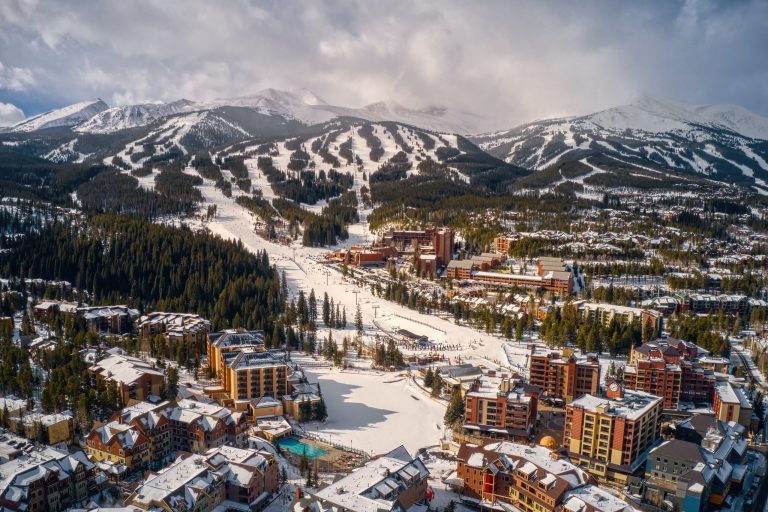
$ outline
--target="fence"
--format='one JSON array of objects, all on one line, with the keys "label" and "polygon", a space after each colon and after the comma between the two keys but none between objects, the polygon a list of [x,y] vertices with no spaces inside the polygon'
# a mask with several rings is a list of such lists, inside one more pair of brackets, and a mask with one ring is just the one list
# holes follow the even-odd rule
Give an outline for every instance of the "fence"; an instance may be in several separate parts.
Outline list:
[{"label": "fence", "polygon": [[371,455],[362,450],[337,443],[315,432],[304,431],[302,432],[293,432],[299,437],[308,439],[331,446],[338,450],[354,454],[362,458],[364,463],[371,459]]},{"label": "fence", "polygon": [[425,326],[429,328],[433,329],[444,334],[447,334],[445,330],[425,322],[408,317],[397,313],[393,313],[393,315],[399,318]]}]

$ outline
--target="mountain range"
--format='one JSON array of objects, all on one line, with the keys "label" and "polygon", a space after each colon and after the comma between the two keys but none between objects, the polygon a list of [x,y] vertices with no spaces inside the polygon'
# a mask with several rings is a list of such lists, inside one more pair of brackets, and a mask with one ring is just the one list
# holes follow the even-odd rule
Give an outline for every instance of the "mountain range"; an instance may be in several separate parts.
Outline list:
[{"label": "mountain range", "polygon": [[0,132],[1,147],[59,162],[106,160],[131,146],[153,144],[152,154],[173,151],[185,155],[254,139],[264,141],[300,136],[318,136],[339,130],[340,124],[393,122],[437,135],[462,134],[465,144],[473,144],[492,158],[515,167],[538,171],[516,185],[517,189],[587,188],[612,183],[619,187],[623,177],[626,185],[647,188],[704,180],[745,186],[755,192],[768,194],[768,119],[735,105],[689,105],[645,97],[636,102],[587,115],[534,121],[508,130],[476,134],[486,122],[481,116],[437,106],[414,110],[388,100],[358,108],[331,105],[308,90],[286,91],[267,89],[251,96],[203,101],[180,100],[167,103],[151,103],[112,107],[99,99],[85,101],[26,119]]}]

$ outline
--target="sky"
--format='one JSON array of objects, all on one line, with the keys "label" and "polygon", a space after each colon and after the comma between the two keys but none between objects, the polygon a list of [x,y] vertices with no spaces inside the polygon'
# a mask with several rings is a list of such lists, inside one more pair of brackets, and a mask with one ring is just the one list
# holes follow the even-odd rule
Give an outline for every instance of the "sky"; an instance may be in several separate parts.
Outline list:
[{"label": "sky", "polygon": [[414,109],[436,104],[482,116],[494,127],[510,127],[538,118],[582,114],[629,103],[645,95],[687,103],[733,103],[768,116],[768,0],[548,1],[512,2],[505,1],[349,0],[310,1],[96,0],[1,0],[0,5],[0,127],[30,115],[98,96],[111,105],[180,99],[201,100],[249,95],[268,87],[280,89],[309,89],[330,103],[354,108],[389,98]]}]

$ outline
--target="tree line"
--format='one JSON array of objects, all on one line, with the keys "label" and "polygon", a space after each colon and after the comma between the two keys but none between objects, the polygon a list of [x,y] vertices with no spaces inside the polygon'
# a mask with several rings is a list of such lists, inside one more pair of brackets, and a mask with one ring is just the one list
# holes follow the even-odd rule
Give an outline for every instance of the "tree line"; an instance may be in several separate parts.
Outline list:
[{"label": "tree line", "polygon": [[88,291],[94,304],[127,303],[143,309],[195,312],[211,319],[214,330],[226,327],[236,320],[245,328],[272,331],[274,321],[282,312],[283,300],[279,277],[270,265],[268,255],[263,251],[255,255],[246,250],[240,242],[225,241],[213,235],[194,232],[187,228],[174,228],[131,218],[105,215],[93,217],[85,221],[65,220],[51,222],[38,232],[23,237],[0,255],[0,267],[4,275],[70,281],[77,289]]}]

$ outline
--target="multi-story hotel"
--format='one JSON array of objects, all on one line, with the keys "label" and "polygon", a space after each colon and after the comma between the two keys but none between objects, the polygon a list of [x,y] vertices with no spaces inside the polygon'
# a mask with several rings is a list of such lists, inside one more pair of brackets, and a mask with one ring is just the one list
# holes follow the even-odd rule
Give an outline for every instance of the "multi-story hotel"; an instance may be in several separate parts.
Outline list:
[{"label": "multi-story hotel", "polygon": [[239,410],[246,410],[251,400],[267,396],[278,398],[288,394],[290,390],[288,380],[290,375],[293,371],[287,360],[287,354],[281,350],[264,350],[246,349],[243,350],[223,352],[222,357],[224,365],[222,376],[222,385],[226,396],[224,405],[233,405]]},{"label": "multi-story hotel", "polygon": [[567,403],[584,394],[596,394],[599,389],[599,378],[600,368],[598,358],[594,355],[577,355],[569,349],[561,351],[544,348],[532,345],[529,362],[529,383],[540,388],[542,396],[562,399]]},{"label": "multi-story hotel", "polygon": [[213,372],[217,377],[222,378],[225,366],[223,355],[226,352],[237,351],[245,349],[250,349],[258,351],[265,349],[264,340],[264,331],[259,331],[228,330],[220,332],[208,334],[207,345],[207,350],[209,366]]},{"label": "multi-story hotel", "polygon": [[[717,379],[715,372],[725,369],[727,374],[728,362],[722,358],[711,357],[696,344],[674,339],[659,339],[633,348],[630,354],[630,364],[624,368],[624,382],[627,389],[644,391],[664,398],[664,408],[676,409],[681,401],[712,403]],[[706,361],[705,366],[700,363],[701,359]]]},{"label": "multi-story hotel", "polygon": [[465,413],[463,427],[467,435],[481,438],[494,438],[527,442],[534,432],[538,408],[539,388],[512,379],[510,375],[489,370],[474,382],[465,396]]},{"label": "multi-story hotel", "polygon": [[462,502],[482,510],[518,510],[528,512],[540,512],[556,510],[587,512],[628,512],[633,510],[628,504],[594,485],[592,477],[583,469],[562,458],[545,447],[503,442],[480,446],[472,444],[464,444],[460,447],[457,459],[457,486],[462,496]]},{"label": "multi-story hotel", "polygon": [[638,472],[645,462],[648,450],[660,439],[661,418],[663,398],[639,391],[626,391],[614,380],[610,380],[605,397],[585,395],[566,405],[566,413],[563,443],[572,461],[600,479],[625,484],[628,476]]}]

